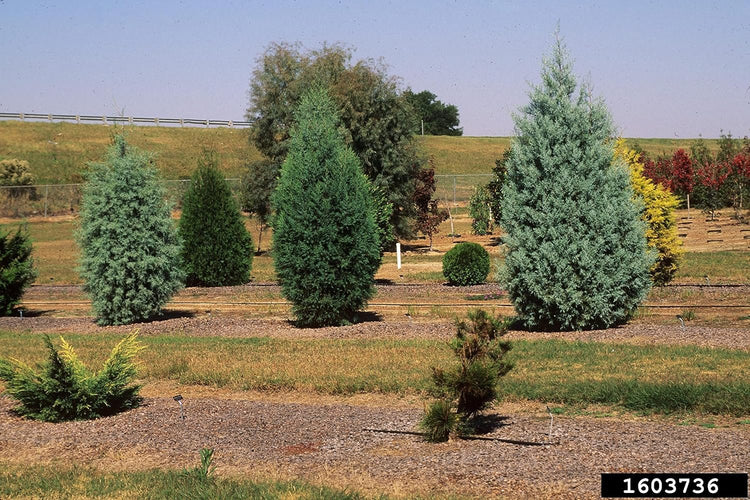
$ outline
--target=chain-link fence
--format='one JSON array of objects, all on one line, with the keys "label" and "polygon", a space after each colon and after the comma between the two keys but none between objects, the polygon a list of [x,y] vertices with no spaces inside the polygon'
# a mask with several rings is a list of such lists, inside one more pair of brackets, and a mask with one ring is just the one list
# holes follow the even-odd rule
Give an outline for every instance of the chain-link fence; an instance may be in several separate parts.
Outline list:
[{"label": "chain-link fence", "polygon": [[463,174],[459,175],[435,175],[436,183],[436,189],[435,198],[442,203],[450,202],[454,205],[468,203],[475,190],[476,186],[488,184],[494,175],[491,174]]},{"label": "chain-link fence", "polygon": [[[14,186],[0,186],[0,217],[22,218],[36,216],[52,216],[76,214],[80,208],[83,184],[52,184],[48,185]],[[179,209],[183,198],[189,186],[190,180],[171,180],[163,181],[167,194],[167,199],[175,208]],[[233,178],[227,180],[233,193],[237,198],[240,190],[240,179]]]}]

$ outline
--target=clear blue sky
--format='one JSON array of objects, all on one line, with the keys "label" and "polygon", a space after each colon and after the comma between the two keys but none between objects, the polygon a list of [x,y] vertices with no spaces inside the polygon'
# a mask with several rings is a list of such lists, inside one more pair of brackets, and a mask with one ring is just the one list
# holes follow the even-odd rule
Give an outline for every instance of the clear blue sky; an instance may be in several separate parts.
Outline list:
[{"label": "clear blue sky", "polygon": [[527,102],[528,85],[538,82],[542,56],[549,53],[557,23],[575,62],[575,74],[593,85],[595,94],[604,98],[622,135],[632,137],[717,137],[721,129],[737,136],[750,135],[750,0],[720,1],[553,1],[545,2],[467,1],[222,1],[68,1],[0,0],[0,111],[125,115],[243,120],[248,101],[247,90],[257,58],[271,42],[300,41],[307,48],[318,48],[323,42],[340,43],[355,49],[355,59],[382,58],[402,83],[416,91],[429,89],[443,101],[457,105],[465,135],[505,136],[514,134],[511,113]]}]

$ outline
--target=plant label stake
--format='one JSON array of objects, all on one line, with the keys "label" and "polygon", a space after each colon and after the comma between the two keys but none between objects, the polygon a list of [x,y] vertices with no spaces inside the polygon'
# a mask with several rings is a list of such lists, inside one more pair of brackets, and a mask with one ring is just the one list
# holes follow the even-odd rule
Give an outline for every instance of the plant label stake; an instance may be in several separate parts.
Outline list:
[{"label": "plant label stake", "polygon": [[551,444],[551,437],[553,422],[553,415],[549,406],[545,406],[549,414],[550,418],[550,424],[548,434],[548,444]]},{"label": "plant label stake", "polygon": [[183,421],[186,418],[184,412],[183,404],[182,402],[183,398],[181,395],[177,395],[172,398],[176,401],[177,401],[180,407],[180,417]]}]

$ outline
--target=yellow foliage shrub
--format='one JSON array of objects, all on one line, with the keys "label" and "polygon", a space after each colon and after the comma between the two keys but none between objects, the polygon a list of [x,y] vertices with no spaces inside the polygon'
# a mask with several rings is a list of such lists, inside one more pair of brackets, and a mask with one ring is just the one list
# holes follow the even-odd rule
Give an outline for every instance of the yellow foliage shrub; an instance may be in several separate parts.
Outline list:
[{"label": "yellow foliage shrub", "polygon": [[626,147],[624,139],[619,139],[616,144],[615,151],[615,157],[624,160],[630,169],[631,182],[636,197],[641,199],[644,206],[641,218],[646,224],[646,235],[649,248],[657,252],[656,260],[651,269],[652,282],[656,285],[663,285],[672,280],[679,266],[684,249],[677,235],[674,210],[679,204],[679,199],[668,190],[643,175],[643,165],[640,160],[640,154],[633,150]]}]

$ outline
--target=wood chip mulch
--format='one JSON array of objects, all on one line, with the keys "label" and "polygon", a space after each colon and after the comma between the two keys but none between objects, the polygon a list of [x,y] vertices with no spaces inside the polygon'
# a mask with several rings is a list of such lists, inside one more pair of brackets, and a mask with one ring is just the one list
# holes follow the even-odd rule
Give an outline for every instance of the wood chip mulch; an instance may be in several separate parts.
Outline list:
[{"label": "wood chip mulch", "polygon": [[566,498],[597,498],[601,472],[746,472],[750,463],[750,425],[732,429],[709,429],[696,426],[679,426],[655,422],[622,421],[587,418],[555,418],[549,445],[549,419],[531,415],[506,415],[494,413],[495,429],[475,439],[436,444],[426,443],[414,430],[422,412],[418,409],[373,408],[340,404],[330,405],[211,399],[185,399],[186,420],[181,420],[178,405],[170,398],[147,398],[143,407],[121,414],[93,421],[52,424],[25,420],[12,413],[13,401],[0,396],[0,456],[2,461],[20,463],[82,463],[107,470],[187,467],[197,465],[200,448],[214,448],[218,474],[251,476],[259,471],[274,471],[282,477],[298,477],[371,491],[406,494],[430,491],[461,492],[484,498],[494,496]]},{"label": "wood chip mulch", "polygon": [[[289,321],[277,319],[261,319],[230,316],[213,316],[179,317],[125,326],[103,327],[96,325],[92,318],[63,318],[39,316],[35,317],[0,317],[0,330],[47,333],[125,333],[138,329],[141,335],[179,334],[195,336],[238,337],[264,337],[305,339],[328,338],[347,339],[386,338],[447,340],[455,334],[455,326],[449,320],[429,321],[407,319],[365,322],[349,326],[320,328],[297,328]],[[687,324],[684,329],[677,324],[659,324],[635,323],[604,330],[564,332],[542,332],[510,331],[508,339],[536,338],[647,344],[692,345],[750,350],[750,327],[743,325],[719,327]]]}]

